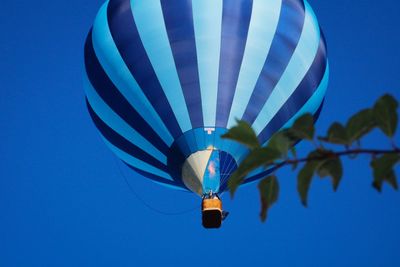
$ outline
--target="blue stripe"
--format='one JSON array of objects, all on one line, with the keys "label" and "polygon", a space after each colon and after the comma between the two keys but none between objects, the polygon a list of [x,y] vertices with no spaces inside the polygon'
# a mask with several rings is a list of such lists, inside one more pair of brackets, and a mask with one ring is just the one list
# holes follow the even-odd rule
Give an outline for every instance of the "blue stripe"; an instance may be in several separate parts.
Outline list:
[{"label": "blue stripe", "polygon": [[236,170],[237,166],[236,162],[233,157],[229,154],[221,150],[220,155],[220,173],[221,177],[220,186],[220,192],[224,191],[227,185],[228,180],[232,173]]},{"label": "blue stripe", "polygon": [[315,92],[302,108],[288,121],[285,124],[282,128],[287,128],[291,127],[297,118],[305,114],[306,113],[312,113],[312,114],[316,113],[324,99],[326,92],[328,84],[329,78],[329,63],[327,63],[325,73],[321,82],[319,86]]},{"label": "blue stripe", "polygon": [[103,121],[101,119],[94,111],[87,99],[86,103],[89,113],[96,126],[104,138],[105,138],[116,147],[128,154],[132,155],[136,158],[153,166],[167,173],[167,166],[161,162],[157,159],[150,155],[142,149],[135,145],[130,142],[122,136],[120,135],[111,128]]},{"label": "blue stripe", "polygon": [[169,173],[176,183],[180,184],[184,186],[181,175],[182,167],[187,157],[183,154],[188,152],[188,148],[183,148],[184,151],[181,150],[181,148],[176,140],[171,147],[170,150],[169,154],[167,158],[167,164],[169,171]]},{"label": "blue stripe", "polygon": [[185,135],[186,137],[186,141],[188,146],[190,150],[190,154],[192,154],[200,150],[196,140],[196,137],[193,130],[192,130],[188,132],[189,133]]},{"label": "blue stripe", "polygon": [[187,135],[183,135],[182,137],[176,140],[176,144],[178,145],[178,148],[185,158],[188,158],[191,154],[191,148],[187,141]]},{"label": "blue stripe", "polygon": [[102,138],[105,143],[113,153],[117,155],[120,159],[132,166],[136,168],[139,168],[144,171],[162,177],[166,181],[169,179],[171,179],[169,175],[161,170],[150,165],[142,161],[127,153],[115,146],[102,136]]},{"label": "blue stripe", "polygon": [[128,163],[123,161],[128,167],[144,177],[148,178],[154,182],[163,186],[171,188],[178,190],[189,191],[184,185],[181,185],[174,182],[175,181],[168,180],[160,176],[142,170],[142,169],[132,166]]},{"label": "blue stripe", "polygon": [[221,175],[227,175],[229,176],[232,172],[233,169],[235,169],[236,163],[233,157],[228,153],[224,151],[220,151],[220,171]]},{"label": "blue stripe", "polygon": [[247,154],[249,151],[249,149],[245,146],[242,144],[237,142],[233,142],[229,148],[229,150],[228,152],[235,158],[236,162],[240,162],[241,159],[243,155]]},{"label": "blue stripe", "polygon": [[[303,1],[293,0],[283,0],[279,22],[276,33],[271,46],[269,54],[265,61],[260,75],[251,94],[250,99],[243,103],[246,107],[244,113],[240,114],[238,117],[252,124],[260,112],[268,98],[280,79],[286,68],[295,50],[300,38],[302,31],[305,17]],[[253,86],[245,89],[250,91]]]},{"label": "blue stripe", "polygon": [[252,10],[252,1],[248,0],[224,0],[223,5],[222,27],[220,60],[219,73],[219,78],[217,103],[216,126],[226,128],[227,123],[239,74],[246,43]]},{"label": "blue stripe", "polygon": [[127,140],[144,150],[160,161],[164,163],[166,162],[166,156],[161,152],[151,143],[141,135],[113,111],[101,98],[97,93],[86,76],[84,77],[85,89],[87,98],[91,106],[95,112],[107,125]]},{"label": "blue stripe", "polygon": [[189,188],[183,187],[178,185],[173,182],[174,183],[168,183],[156,181],[157,180],[152,179],[151,181],[155,183],[163,186],[164,187],[169,188],[183,192],[188,193],[194,193],[188,189]]},{"label": "blue stripe", "polygon": [[[145,1],[131,1],[131,8],[140,38],[145,49],[154,71],[162,87],[170,105],[179,123],[181,130],[184,132],[192,128],[190,119],[187,107],[179,79],[165,26],[160,0],[147,0]],[[126,25],[121,25],[119,26],[123,27]]]},{"label": "blue stripe", "polygon": [[[140,134],[141,136],[145,138],[160,151],[167,155],[168,147],[154,130],[148,124],[141,116],[128,102],[110,80],[102,68],[95,54],[92,43],[91,32],[89,32],[85,46],[85,64],[87,75],[93,88],[105,104],[110,108],[121,118]],[[103,116],[100,112],[99,116]]]},{"label": "blue stripe", "polygon": [[297,46],[291,59],[282,76],[262,108],[252,126],[258,135],[261,131],[270,121],[293,93],[306,75],[312,64],[317,54],[320,41],[320,31],[318,23],[312,10],[308,3],[305,1],[305,11],[304,27]]},{"label": "blue stripe", "polygon": [[138,32],[131,10],[130,1],[122,0],[114,0],[109,3],[107,12],[110,31],[116,46],[126,65],[142,90],[174,138],[176,138],[182,134],[182,132],[173,111],[148,57]]},{"label": "blue stripe", "polygon": [[226,139],[222,139],[221,136],[227,132],[227,129],[223,128],[216,128],[213,134],[214,134],[214,139],[213,144],[214,142],[214,147],[219,150],[226,150],[226,142],[225,144]]},{"label": "blue stripe", "polygon": [[202,101],[203,118],[205,126],[215,126],[216,113],[217,107],[218,77],[221,40],[222,10],[222,0],[193,0],[192,4],[193,12],[193,19],[198,60],[199,79]]},{"label": "blue stripe", "polygon": [[[182,136],[176,140],[171,147],[167,157],[167,163],[169,172],[175,181],[181,183],[181,174],[182,166],[187,158],[192,154],[198,151],[209,149],[209,146],[213,146],[216,150],[221,151],[230,155],[231,162],[227,163],[233,168],[241,156],[248,151],[243,145],[226,140],[221,140],[220,135],[226,132],[228,130],[221,128],[216,128],[210,135],[202,128],[197,128],[186,132]],[[228,168],[228,165],[224,165],[224,168]],[[233,154],[237,154],[234,157]]]},{"label": "blue stripe", "polygon": [[108,25],[107,14],[107,10],[108,0],[100,10],[96,18],[93,28],[92,36],[93,46],[100,63],[110,79],[113,83],[127,100],[159,135],[164,141],[168,145],[172,144],[173,138],[153,107],[133,77],[118,51],[110,32]]},{"label": "blue stripe", "polygon": [[174,60],[188,110],[191,122],[193,128],[203,126],[203,122],[202,101],[200,91],[198,67],[194,29],[192,14],[192,9],[191,0],[181,1],[164,1],[161,2],[164,19],[167,32]]},{"label": "blue stripe", "polygon": [[211,132],[210,134],[206,133],[205,134],[205,149],[213,149],[214,147],[214,142],[215,132]]},{"label": "blue stripe", "polygon": [[[258,137],[261,143],[266,142],[271,136],[274,133],[283,127],[285,123],[289,121],[306,103],[316,91],[318,94],[318,87],[325,91],[324,86],[326,89],[326,83],[323,79],[327,69],[327,63],[325,42],[323,36],[320,41],[320,45],[317,54],[311,67],[299,85],[294,92],[279,110],[273,118],[268,124],[260,133]],[[315,106],[315,103],[309,107]],[[324,79],[327,79],[326,75]],[[312,113],[312,110],[308,111]]]},{"label": "blue stripe", "polygon": [[[253,176],[246,177],[242,184],[243,185],[251,183],[255,181],[263,178],[270,174],[274,171],[276,170],[276,168],[272,168],[267,170],[259,172],[260,173],[256,174]],[[322,100],[322,102],[317,110],[314,115],[314,120],[315,122],[318,118],[321,112],[324,102],[324,100]],[[225,187],[224,190],[226,189]]]},{"label": "blue stripe", "polygon": [[[275,45],[277,38],[273,39],[277,31],[278,22],[282,23],[282,19],[286,19],[284,17],[280,16],[282,3],[282,0],[272,0],[268,1],[262,0],[253,0],[253,11],[251,17],[247,41],[242,63],[241,66],[238,80],[227,126],[230,128],[236,124],[236,119],[242,118],[245,110],[264,65],[274,39]],[[280,46],[278,52],[283,50]]]},{"label": "blue stripe", "polygon": [[[231,150],[232,144],[237,142],[235,142],[229,139],[223,139],[220,137],[221,141],[222,141],[220,145],[220,150],[228,152],[232,151]],[[217,128],[220,132],[221,133],[220,136],[225,133],[229,130],[222,128]],[[232,158],[233,158],[232,154],[231,157]],[[220,165],[223,166],[225,165]],[[222,131],[220,130],[224,130]]]},{"label": "blue stripe", "polygon": [[203,128],[195,128],[197,129],[193,129],[193,131],[196,141],[197,145],[199,150],[204,150],[205,148],[205,132]]},{"label": "blue stripe", "polygon": [[250,183],[266,177],[266,176],[270,174],[277,169],[276,168],[276,167],[269,169],[259,173],[255,175],[245,179],[242,183],[242,185]]}]

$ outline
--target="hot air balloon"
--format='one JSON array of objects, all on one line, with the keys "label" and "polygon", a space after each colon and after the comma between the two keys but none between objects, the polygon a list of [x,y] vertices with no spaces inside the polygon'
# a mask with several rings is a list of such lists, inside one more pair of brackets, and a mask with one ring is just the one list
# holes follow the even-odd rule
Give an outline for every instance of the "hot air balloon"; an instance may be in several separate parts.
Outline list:
[{"label": "hot air balloon", "polygon": [[[107,146],[127,165],[142,176],[172,188],[191,191],[210,201],[204,209],[210,206],[221,212],[220,204],[211,204],[227,187],[227,181],[248,152],[245,146],[220,137],[240,119],[251,124],[262,144],[266,143],[275,132],[292,124],[297,117],[309,112],[317,118],[323,104],[329,73],[325,40],[313,11],[307,1],[299,0],[110,0],[103,4],[87,37],[84,50],[86,100],[89,113]],[[243,184],[249,183],[265,176],[268,170],[259,169],[247,176]]]}]

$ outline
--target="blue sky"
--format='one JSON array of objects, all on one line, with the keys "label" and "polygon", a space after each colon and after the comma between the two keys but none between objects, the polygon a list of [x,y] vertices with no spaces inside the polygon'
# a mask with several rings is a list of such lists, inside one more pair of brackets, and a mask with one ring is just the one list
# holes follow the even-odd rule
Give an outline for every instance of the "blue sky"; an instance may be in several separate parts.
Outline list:
[{"label": "blue sky", "polygon": [[[115,158],[102,142],[86,110],[82,82],[84,38],[102,1],[19,1],[3,0],[0,12],[0,27],[2,34],[0,45],[0,94],[0,266],[149,266],[153,265],[202,266],[206,264],[233,266],[241,265],[254,266],[400,266],[400,194],[385,186],[381,195],[372,189],[368,157],[345,162],[345,175],[337,193],[333,193],[329,181],[316,179],[311,186],[308,209],[302,208],[296,192],[296,175],[288,170],[279,172],[281,191],[279,202],[271,209],[269,219],[265,224],[258,220],[259,202],[256,185],[241,188],[233,202],[224,194],[225,207],[231,214],[220,230],[204,230],[200,224],[200,214],[197,210],[177,216],[165,216],[150,210],[133,195],[118,172]],[[320,133],[324,132],[330,123],[336,120],[344,122],[350,114],[370,105],[384,92],[388,92],[400,99],[400,38],[398,23],[399,2],[393,0],[369,1],[313,1],[311,3],[323,28],[328,44],[331,72],[331,79],[324,108],[317,125]],[[143,179],[119,164],[138,194],[150,205],[167,212],[183,211],[197,206],[200,200],[193,195],[172,191]],[[376,130],[363,144],[370,147],[387,147],[386,139]],[[307,151],[306,144],[299,144],[299,153]]]}]

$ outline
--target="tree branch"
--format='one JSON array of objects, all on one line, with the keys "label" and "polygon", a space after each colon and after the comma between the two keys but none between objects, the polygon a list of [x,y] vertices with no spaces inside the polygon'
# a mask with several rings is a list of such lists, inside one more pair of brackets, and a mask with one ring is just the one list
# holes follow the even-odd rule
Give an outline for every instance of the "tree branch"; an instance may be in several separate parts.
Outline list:
[{"label": "tree branch", "polygon": [[270,166],[274,166],[275,170],[279,169],[287,165],[291,165],[310,161],[315,161],[322,160],[330,158],[335,158],[348,155],[368,154],[372,155],[391,154],[400,154],[400,148],[396,148],[391,150],[368,149],[353,149],[337,152],[325,151],[321,151],[322,155],[320,156],[309,157],[296,159],[287,159],[279,163],[268,165]]}]

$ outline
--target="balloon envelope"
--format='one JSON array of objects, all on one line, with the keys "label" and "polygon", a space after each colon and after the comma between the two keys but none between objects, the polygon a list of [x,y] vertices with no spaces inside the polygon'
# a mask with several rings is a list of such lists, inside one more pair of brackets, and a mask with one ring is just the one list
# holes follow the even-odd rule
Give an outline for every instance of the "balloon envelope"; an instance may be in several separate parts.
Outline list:
[{"label": "balloon envelope", "polygon": [[[261,143],[265,144],[272,134],[284,127],[289,127],[298,116],[311,111],[316,118],[322,106],[329,75],[325,41],[314,13],[306,1],[295,0],[110,0],[102,6],[88,35],[85,46],[86,95],[89,112],[104,141],[115,154],[131,168],[149,179],[175,188],[188,189],[199,194],[224,191],[229,177],[249,151],[243,145],[219,138],[239,119],[245,120],[252,125]],[[245,183],[261,178],[267,173],[260,168],[247,176]]]}]

